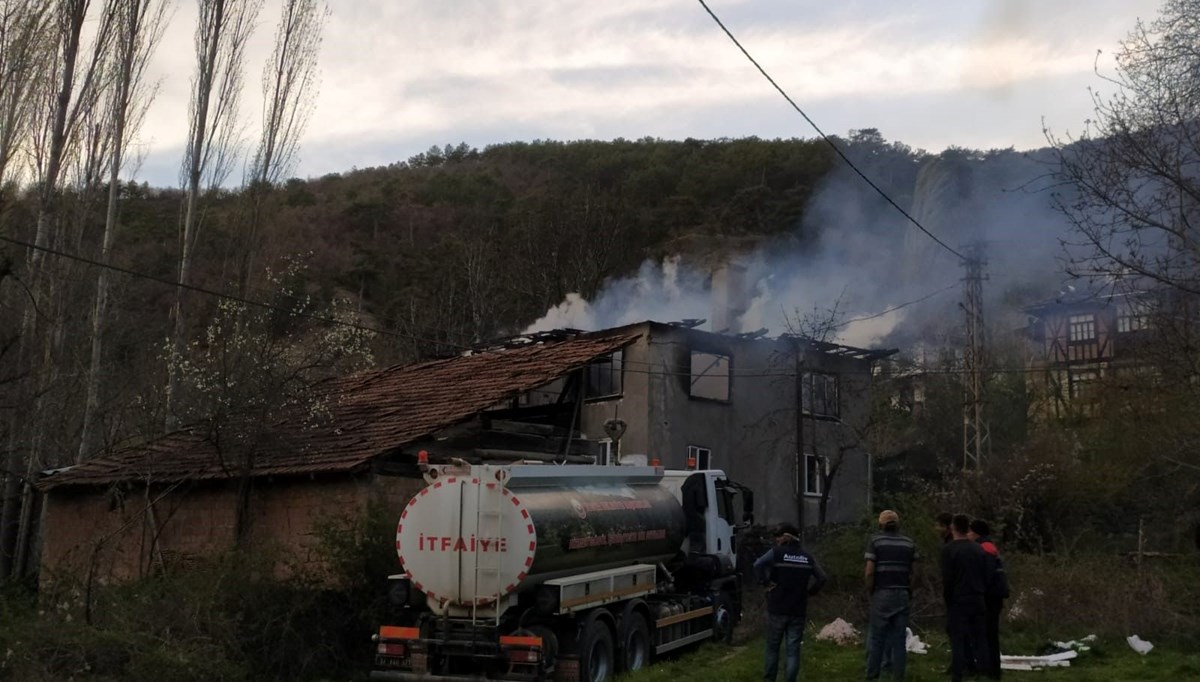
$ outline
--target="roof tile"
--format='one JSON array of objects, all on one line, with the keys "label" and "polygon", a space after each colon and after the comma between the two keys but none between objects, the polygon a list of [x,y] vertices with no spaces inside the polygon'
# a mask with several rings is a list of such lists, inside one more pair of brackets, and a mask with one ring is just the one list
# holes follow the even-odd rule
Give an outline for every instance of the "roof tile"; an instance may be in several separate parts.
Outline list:
[{"label": "roof tile", "polygon": [[[282,419],[255,452],[252,470],[254,476],[303,474],[349,471],[378,456],[404,446],[562,376],[634,341],[637,335],[585,335],[583,336],[358,373],[319,384],[319,389],[330,396],[330,421],[320,426],[299,428]],[[218,448],[200,427],[170,433],[145,443],[120,448],[103,457],[46,474],[37,485],[44,490],[67,485],[98,485],[131,480],[163,482],[231,478],[240,475],[242,462],[235,456]]]}]

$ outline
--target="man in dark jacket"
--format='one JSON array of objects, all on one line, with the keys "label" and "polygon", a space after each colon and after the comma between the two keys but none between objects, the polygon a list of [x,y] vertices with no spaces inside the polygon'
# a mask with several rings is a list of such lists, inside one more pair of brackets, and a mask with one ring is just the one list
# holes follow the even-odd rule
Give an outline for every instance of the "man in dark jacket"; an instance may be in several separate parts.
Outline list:
[{"label": "man in dark jacket", "polygon": [[986,522],[976,518],[970,524],[969,539],[975,542],[984,550],[987,560],[987,582],[985,588],[985,630],[990,660],[977,660],[977,668],[994,678],[999,678],[1001,673],[1000,662],[999,634],[1000,617],[1004,601],[1009,595],[1009,586],[1005,569],[997,547],[989,537],[990,529]]},{"label": "man in dark jacket", "polygon": [[910,614],[912,565],[917,558],[916,545],[911,539],[899,533],[899,518],[897,513],[886,509],[878,518],[881,531],[870,539],[865,555],[866,561],[865,578],[870,598],[868,658],[866,680],[879,680],[882,663],[886,660],[891,662],[892,676],[897,681],[904,680],[906,665],[906,634]]},{"label": "man in dark jacket", "polygon": [[778,674],[779,648],[786,636],[786,655],[785,682],[796,682],[799,676],[801,647],[806,618],[807,598],[817,593],[826,582],[826,575],[813,557],[800,546],[798,528],[785,522],[777,527],[774,534],[776,544],[754,562],[754,571],[758,582],[766,587],[768,619],[764,680],[774,682]]},{"label": "man in dark jacket", "polygon": [[985,630],[986,609],[984,600],[986,589],[988,567],[985,550],[968,538],[969,520],[965,515],[956,515],[953,519],[951,541],[943,545],[941,556],[943,583],[952,656],[951,675],[953,682],[961,682],[969,661],[970,651],[978,661],[991,661],[987,645]]}]

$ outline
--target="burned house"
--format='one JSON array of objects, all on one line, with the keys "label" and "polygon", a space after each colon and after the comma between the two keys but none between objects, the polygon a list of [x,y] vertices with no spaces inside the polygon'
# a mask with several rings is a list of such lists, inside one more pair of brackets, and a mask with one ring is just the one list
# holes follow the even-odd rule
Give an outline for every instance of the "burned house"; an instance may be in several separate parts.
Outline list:
[{"label": "burned house", "polygon": [[518,337],[454,357],[356,374],[319,386],[329,416],[316,425],[279,422],[250,460],[237,452],[222,451],[202,429],[182,429],[149,442],[123,447],[86,463],[47,473],[39,483],[44,505],[42,577],[90,570],[111,579],[132,579],[193,558],[218,554],[242,543],[278,549],[286,564],[319,562],[316,530],[324,521],[356,518],[374,503],[396,513],[422,484],[415,460],[422,449],[436,462],[456,457],[472,461],[544,460],[548,465],[658,460],[668,468],[720,468],[755,491],[756,516],[761,523],[800,519],[805,523],[858,520],[868,509],[870,459],[866,448],[871,364],[888,353],[802,339],[716,334],[681,325],[648,322],[597,332],[564,331]]},{"label": "burned house", "polygon": [[[870,425],[870,392],[873,363],[895,352],[863,349],[793,337],[769,338],[753,334],[716,334],[681,324],[643,322],[607,332],[633,336],[635,341],[589,364],[585,370],[517,397],[508,409],[493,414],[577,425],[588,437],[600,440],[602,463],[615,463],[640,455],[657,459],[667,468],[718,468],[755,491],[756,519],[768,523],[800,519],[805,523],[857,521],[868,509],[870,455],[866,446]],[[626,427],[618,439],[606,433],[605,423],[620,419]],[[582,393],[584,400],[563,399]]]}]

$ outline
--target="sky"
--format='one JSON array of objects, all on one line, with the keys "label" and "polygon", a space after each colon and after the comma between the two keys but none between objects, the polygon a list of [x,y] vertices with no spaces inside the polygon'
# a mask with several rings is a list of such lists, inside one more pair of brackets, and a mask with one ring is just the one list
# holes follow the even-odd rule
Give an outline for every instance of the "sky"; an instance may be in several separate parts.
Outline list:
[{"label": "sky", "polygon": [[[477,147],[510,141],[544,139],[812,137],[814,132],[765,81],[694,0],[437,0],[331,0],[321,55],[320,89],[292,176],[309,177],[402,161],[434,145],[465,143]],[[885,0],[711,0],[709,5],[776,80],[827,133],[844,135],[851,129],[878,128],[886,138],[936,153],[949,146],[1028,149],[1044,145],[1043,124],[1058,133],[1080,130],[1092,111],[1089,87],[1106,88],[1093,68],[1111,69],[1111,54],[1138,19],[1153,19],[1161,0],[923,0],[914,3]],[[176,185],[185,137],[196,9],[192,0],[175,0],[174,15],[150,67],[159,91],[139,134],[137,178],[161,186]],[[267,0],[247,56],[246,90],[241,111],[247,143],[257,134],[261,112],[260,76],[271,48],[281,0]]]}]

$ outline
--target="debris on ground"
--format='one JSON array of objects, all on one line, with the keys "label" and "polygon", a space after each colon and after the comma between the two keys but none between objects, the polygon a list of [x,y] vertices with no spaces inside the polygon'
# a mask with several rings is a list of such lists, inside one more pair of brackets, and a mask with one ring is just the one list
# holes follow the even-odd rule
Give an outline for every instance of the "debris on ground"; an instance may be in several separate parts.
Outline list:
[{"label": "debris on ground", "polygon": [[817,635],[816,639],[822,641],[829,641],[840,646],[858,643],[859,637],[859,633],[854,626],[841,618],[838,618],[823,627]]},{"label": "debris on ground", "polygon": [[1091,650],[1091,645],[1097,641],[1097,637],[1094,633],[1079,640],[1073,640],[1065,642],[1052,642],[1053,646],[1060,651],[1065,651],[1072,650],[1080,652],[1087,652]]},{"label": "debris on ground", "polygon": [[1136,634],[1126,638],[1126,641],[1133,650],[1143,656],[1149,653],[1153,649],[1154,645],[1148,641],[1142,639]]},{"label": "debris on ground", "polygon": [[921,640],[910,628],[906,628],[906,650],[908,653],[921,654],[928,654],[928,645]]},{"label": "debris on ground", "polygon": [[1070,661],[1078,657],[1079,653],[1073,650],[1042,656],[1019,656],[1001,655],[1001,670],[1017,670],[1028,671],[1054,667],[1070,667]]}]

